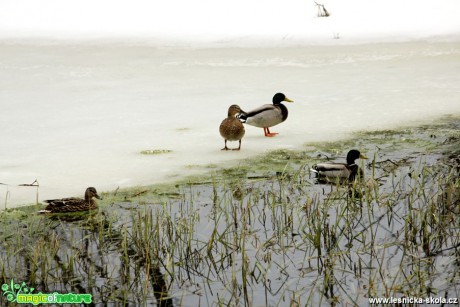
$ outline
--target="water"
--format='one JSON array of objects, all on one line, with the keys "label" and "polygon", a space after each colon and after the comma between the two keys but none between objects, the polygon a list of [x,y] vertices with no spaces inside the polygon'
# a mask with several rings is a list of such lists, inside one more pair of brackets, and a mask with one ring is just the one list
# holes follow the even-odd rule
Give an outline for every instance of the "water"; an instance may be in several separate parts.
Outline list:
[{"label": "water", "polygon": [[[42,293],[90,293],[95,305],[154,306],[212,306],[217,305],[284,306],[296,301],[296,306],[328,306],[340,301],[343,306],[369,305],[369,298],[384,297],[458,297],[458,269],[456,248],[460,241],[459,227],[453,224],[458,214],[458,160],[439,153],[459,145],[457,116],[440,125],[400,130],[396,133],[361,134],[362,140],[355,138],[349,142],[364,146],[371,159],[357,161],[368,179],[373,178],[379,184],[370,189],[357,185],[353,188],[328,184],[316,184],[308,166],[325,158],[314,159],[318,153],[305,151],[298,153],[283,151],[274,152],[265,161],[230,171],[217,172],[210,182],[172,186],[159,192],[156,188],[145,188],[106,196],[97,213],[66,216],[44,216],[27,214],[34,208],[4,212],[1,216],[0,239],[0,269],[8,282],[22,280]],[[317,150],[328,153],[334,161],[344,161],[344,156],[335,156],[328,145],[320,144]],[[275,165],[271,172],[264,168],[268,163]],[[336,143],[342,154],[347,148]],[[6,295],[1,295],[0,302],[6,301]],[[363,191],[363,198],[352,197],[358,195]]]},{"label": "water", "polygon": [[[40,43],[33,41],[4,41],[0,44],[0,119],[1,125],[0,182],[7,184],[0,187],[0,201],[7,200],[8,207],[35,202],[36,189],[16,186],[36,180],[40,183],[39,200],[64,196],[82,196],[87,186],[94,186],[100,191],[179,179],[188,174],[206,171],[209,165],[235,165],[238,160],[280,148],[299,148],[307,142],[337,139],[352,131],[390,127],[435,119],[440,115],[460,112],[460,42],[419,42],[398,43],[272,48],[208,48],[160,47],[152,43],[80,42]],[[222,152],[223,142],[218,131],[219,124],[226,116],[228,105],[239,104],[245,111],[269,102],[276,92],[283,92],[296,102],[288,105],[290,113],[287,121],[271,130],[281,133],[276,138],[265,138],[261,129],[247,126],[241,152]],[[159,155],[141,155],[140,150],[165,149],[173,152]]]}]

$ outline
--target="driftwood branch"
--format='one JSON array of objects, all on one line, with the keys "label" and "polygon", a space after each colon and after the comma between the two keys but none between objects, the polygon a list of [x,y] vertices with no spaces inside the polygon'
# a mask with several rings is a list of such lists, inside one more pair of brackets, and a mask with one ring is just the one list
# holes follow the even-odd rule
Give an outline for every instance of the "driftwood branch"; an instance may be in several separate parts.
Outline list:
[{"label": "driftwood branch", "polygon": [[36,180],[30,184],[20,184],[17,186],[22,186],[35,187],[39,187],[39,184],[37,180]]}]

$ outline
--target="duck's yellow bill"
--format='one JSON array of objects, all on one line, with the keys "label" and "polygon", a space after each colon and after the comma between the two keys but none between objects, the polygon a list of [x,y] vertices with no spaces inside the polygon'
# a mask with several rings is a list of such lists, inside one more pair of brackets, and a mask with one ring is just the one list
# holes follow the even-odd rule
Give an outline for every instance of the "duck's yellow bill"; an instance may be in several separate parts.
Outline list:
[{"label": "duck's yellow bill", "polygon": [[363,159],[368,159],[367,156],[363,155],[365,154],[360,153],[360,158]]},{"label": "duck's yellow bill", "polygon": [[286,97],[284,100],[284,101],[289,102],[294,102],[294,101]]}]

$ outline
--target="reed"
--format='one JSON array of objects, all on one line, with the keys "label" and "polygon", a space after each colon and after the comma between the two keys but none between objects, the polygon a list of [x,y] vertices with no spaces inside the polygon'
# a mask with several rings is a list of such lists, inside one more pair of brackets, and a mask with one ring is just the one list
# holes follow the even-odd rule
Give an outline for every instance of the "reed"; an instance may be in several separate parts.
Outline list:
[{"label": "reed", "polygon": [[[78,216],[47,216],[30,214],[37,207],[3,211],[0,216],[0,278],[4,284],[11,280],[24,281],[41,292],[91,293],[96,304],[128,306],[228,306],[259,306],[368,305],[367,297],[438,296],[458,297],[458,262],[460,243],[460,225],[458,218],[460,199],[459,166],[455,159],[438,153],[458,143],[439,140],[436,147],[432,143],[424,156],[419,154],[421,149],[426,150],[426,142],[418,143],[414,140],[434,132],[425,128],[407,131],[374,133],[364,136],[343,143],[324,143],[303,151],[275,151],[260,159],[248,161],[232,169],[217,171],[200,178],[188,179],[171,186],[144,187],[105,193],[98,213]],[[366,150],[375,152],[368,164],[360,164],[373,184],[365,182],[331,185],[316,184],[308,170],[312,164],[324,159],[324,153],[330,157],[344,152],[352,146],[378,143],[379,136],[386,141]],[[412,142],[398,142],[402,134]],[[0,295],[0,304],[6,304],[6,298]],[[442,131],[446,133],[446,126],[439,126]]]}]

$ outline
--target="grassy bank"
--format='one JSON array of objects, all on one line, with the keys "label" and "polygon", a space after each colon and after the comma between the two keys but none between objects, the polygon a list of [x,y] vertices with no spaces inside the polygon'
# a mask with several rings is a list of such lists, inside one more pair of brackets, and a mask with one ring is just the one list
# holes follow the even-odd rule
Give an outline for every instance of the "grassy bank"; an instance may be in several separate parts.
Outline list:
[{"label": "grassy bank", "polygon": [[[218,306],[222,305],[241,306],[367,305],[369,297],[459,297],[460,229],[460,129],[460,118],[446,117],[437,124],[401,129],[358,133],[352,138],[340,142],[307,144],[302,151],[277,150],[256,158],[243,161],[237,166],[212,172],[203,176],[185,178],[182,182],[121,190],[106,193],[98,211],[90,214],[51,216],[35,215],[36,206],[5,211],[0,214],[0,284],[24,283],[36,293],[89,293],[95,306]],[[373,182],[356,188],[361,192],[350,194],[346,186],[317,184],[309,171],[312,164],[329,160],[344,160],[347,150],[357,148],[366,153],[370,159],[361,162],[367,178]],[[0,297],[1,306],[8,304],[6,294]]]}]

